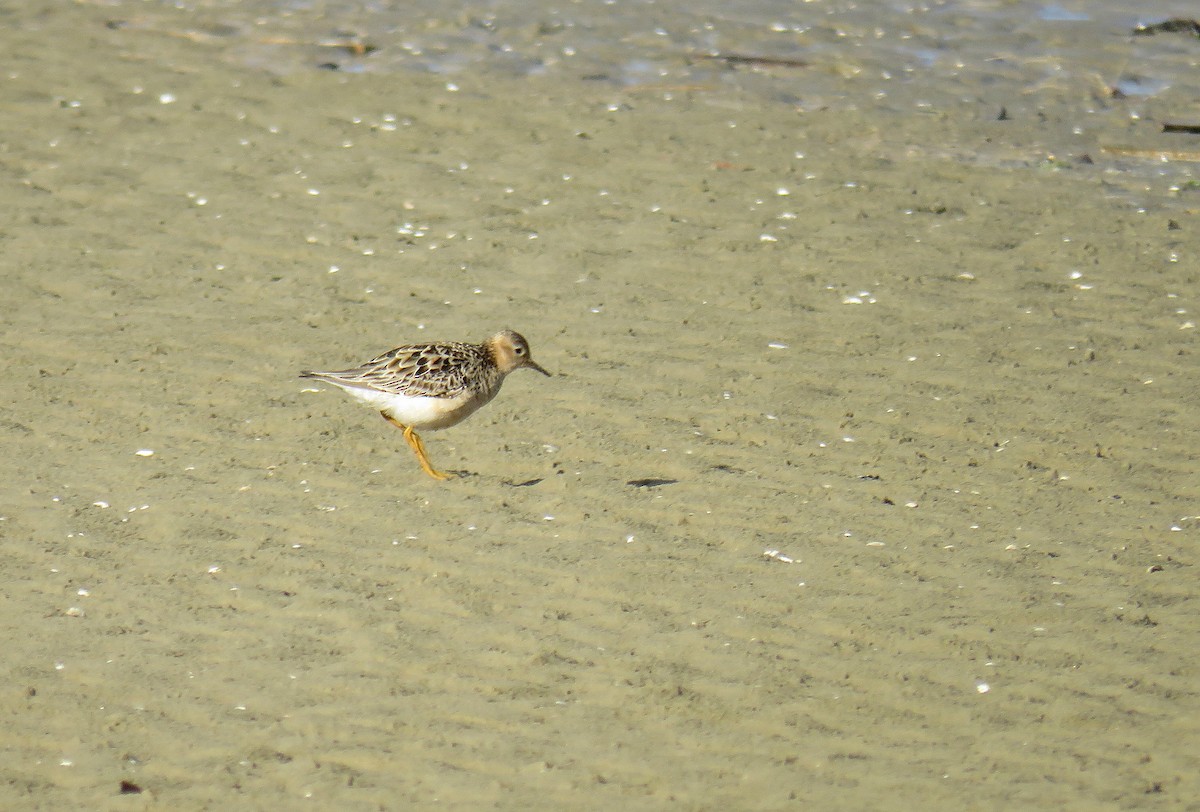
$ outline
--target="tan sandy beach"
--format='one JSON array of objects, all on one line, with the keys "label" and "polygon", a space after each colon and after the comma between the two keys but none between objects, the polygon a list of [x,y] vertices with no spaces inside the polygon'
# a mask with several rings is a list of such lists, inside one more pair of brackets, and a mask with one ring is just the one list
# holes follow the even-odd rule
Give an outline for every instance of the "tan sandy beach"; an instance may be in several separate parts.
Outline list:
[{"label": "tan sandy beach", "polygon": [[[106,26],[105,8],[83,4],[7,31],[2,135],[3,352],[0,659],[0,806],[10,809],[1196,809],[1200,786],[1196,544],[1199,534],[1196,209],[1176,200],[1140,207],[1104,189],[1133,160],[1101,152],[1130,133],[1093,133],[1092,164],[1036,153],[1036,123],[936,115],[876,120],[869,111],[760,104],[722,88],[626,89],[595,82],[249,69],[211,44]],[[398,431],[340,394],[295,378],[300,368],[341,369],[405,341],[481,339],[499,327],[520,330],[553,378],[515,373],[495,402],[458,427],[424,436],[434,462],[467,475],[441,484],[423,475]],[[958,159],[1006,139],[1023,165]]]}]

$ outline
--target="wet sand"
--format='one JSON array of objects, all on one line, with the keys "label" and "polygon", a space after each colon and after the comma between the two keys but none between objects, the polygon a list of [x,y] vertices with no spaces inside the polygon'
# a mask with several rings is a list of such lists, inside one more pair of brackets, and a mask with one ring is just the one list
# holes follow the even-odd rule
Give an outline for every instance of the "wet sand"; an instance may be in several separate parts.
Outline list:
[{"label": "wet sand", "polygon": [[[211,46],[105,28],[103,9],[80,6],[10,43],[3,146],[4,350],[8,397],[0,410],[3,665],[0,801],[8,808],[336,808],[747,809],[988,808],[1193,809],[1200,790],[1195,544],[1197,539],[1196,214],[1176,199],[1134,205],[1105,191],[1120,165],[1095,148],[1091,165],[1027,153],[1025,167],[974,165],[951,155],[1002,140],[1032,144],[1042,123],[931,115],[874,119],[870,110],[797,111],[706,88],[634,89],[512,80],[306,72],[275,76],[213,58]],[[461,426],[425,437],[434,465],[466,474],[445,484],[424,477],[398,432],[341,394],[296,379],[300,368],[348,366],[404,341],[480,338],[503,326],[522,331],[553,378],[517,372],[495,402]]]}]

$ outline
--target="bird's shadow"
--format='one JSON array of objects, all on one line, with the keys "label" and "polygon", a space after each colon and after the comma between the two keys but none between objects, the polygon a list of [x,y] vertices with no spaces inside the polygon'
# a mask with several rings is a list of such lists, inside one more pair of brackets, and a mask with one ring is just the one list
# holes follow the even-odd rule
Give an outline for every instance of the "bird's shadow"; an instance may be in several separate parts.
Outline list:
[{"label": "bird's shadow", "polygon": [[519,482],[514,482],[510,480],[502,480],[502,484],[511,487],[529,487],[534,486],[542,482],[544,478],[535,478]]}]

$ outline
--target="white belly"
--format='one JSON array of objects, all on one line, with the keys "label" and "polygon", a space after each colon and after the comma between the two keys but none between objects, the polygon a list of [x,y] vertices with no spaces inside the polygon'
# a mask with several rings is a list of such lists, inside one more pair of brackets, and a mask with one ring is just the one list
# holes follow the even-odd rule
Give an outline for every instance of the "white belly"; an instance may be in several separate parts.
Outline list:
[{"label": "white belly", "polygon": [[466,393],[455,398],[416,397],[391,394],[367,389],[345,387],[345,391],[356,399],[387,414],[400,423],[418,430],[447,428],[460,422],[491,400],[494,395],[484,397],[477,393]]}]

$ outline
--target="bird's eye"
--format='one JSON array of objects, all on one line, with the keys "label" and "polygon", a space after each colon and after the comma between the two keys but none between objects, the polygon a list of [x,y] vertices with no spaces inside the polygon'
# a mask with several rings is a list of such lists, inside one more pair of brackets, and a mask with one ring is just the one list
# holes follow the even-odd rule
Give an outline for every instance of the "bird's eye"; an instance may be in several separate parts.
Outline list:
[{"label": "bird's eye", "polygon": [[519,345],[514,348],[515,353],[518,355],[522,355],[527,351],[524,347]]}]

